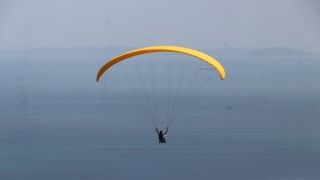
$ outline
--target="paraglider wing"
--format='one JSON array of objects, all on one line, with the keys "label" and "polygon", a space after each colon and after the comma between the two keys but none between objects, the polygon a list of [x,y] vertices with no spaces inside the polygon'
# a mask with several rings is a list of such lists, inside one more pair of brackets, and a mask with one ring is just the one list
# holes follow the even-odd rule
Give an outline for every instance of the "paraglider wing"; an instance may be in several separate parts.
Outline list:
[{"label": "paraglider wing", "polygon": [[96,79],[97,83],[98,82],[103,73],[109,68],[115,64],[121,61],[131,57],[143,54],[159,52],[172,52],[186,54],[200,59],[206,62],[212,66],[217,70],[220,75],[221,80],[223,80],[224,79],[226,74],[225,73],[224,69],[220,63],[216,60],[210,56],[206,54],[196,50],[188,48],[175,46],[149,46],[151,47],[140,48],[123,54],[112,59],[104,65],[101,68],[98,72]]}]

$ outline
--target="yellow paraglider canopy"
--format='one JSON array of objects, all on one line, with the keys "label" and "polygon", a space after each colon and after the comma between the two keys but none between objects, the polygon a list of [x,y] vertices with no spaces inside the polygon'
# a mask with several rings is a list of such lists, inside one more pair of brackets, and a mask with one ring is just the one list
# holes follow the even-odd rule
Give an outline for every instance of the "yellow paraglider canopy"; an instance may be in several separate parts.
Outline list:
[{"label": "yellow paraglider canopy", "polygon": [[109,68],[115,64],[121,61],[131,57],[143,54],[158,52],[172,52],[186,54],[200,59],[206,62],[215,68],[218,72],[220,74],[221,80],[224,80],[226,74],[223,67],[222,66],[219,62],[210,56],[206,54],[196,50],[188,48],[175,46],[151,46],[149,47],[141,48],[127,52],[123,54],[112,59],[100,68],[100,69],[97,75],[96,80],[98,82],[103,73]]}]

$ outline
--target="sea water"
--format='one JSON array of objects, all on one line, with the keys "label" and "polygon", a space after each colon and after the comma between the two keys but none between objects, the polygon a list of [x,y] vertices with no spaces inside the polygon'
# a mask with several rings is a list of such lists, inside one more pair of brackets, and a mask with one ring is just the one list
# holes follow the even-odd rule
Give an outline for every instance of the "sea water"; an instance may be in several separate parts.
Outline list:
[{"label": "sea water", "polygon": [[[81,57],[79,61],[63,56],[55,56],[48,59],[41,57],[25,57],[9,59],[2,59],[0,74],[0,174],[1,180],[31,179],[36,180],[57,179],[61,180],[122,179],[164,179],[168,180],[175,179],[191,180],[196,179],[264,179],[320,179],[320,124],[319,57],[219,57],[227,72],[226,80],[218,84],[213,93],[187,108],[180,117],[170,126],[166,144],[159,144],[154,126],[133,107],[129,99],[106,98],[105,91],[95,80],[96,73],[108,58],[89,56]],[[164,130],[166,125],[160,123],[158,128]],[[109,94],[108,97],[119,97],[119,94]]]}]

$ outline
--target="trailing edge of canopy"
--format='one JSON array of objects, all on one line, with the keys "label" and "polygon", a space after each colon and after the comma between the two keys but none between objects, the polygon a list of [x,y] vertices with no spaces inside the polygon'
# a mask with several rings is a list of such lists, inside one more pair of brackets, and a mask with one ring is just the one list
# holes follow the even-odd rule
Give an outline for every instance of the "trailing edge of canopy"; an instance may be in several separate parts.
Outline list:
[{"label": "trailing edge of canopy", "polygon": [[135,56],[149,53],[162,52],[172,52],[190,55],[202,60],[206,62],[215,68],[218,72],[220,74],[221,80],[224,80],[226,75],[224,69],[220,63],[216,60],[210,56],[206,54],[196,50],[188,48],[175,46],[151,46],[149,47],[141,48],[127,52],[116,57],[112,59],[101,67],[97,74],[96,81],[98,82],[103,73],[109,68],[113,66],[115,64],[121,61],[129,58]]}]

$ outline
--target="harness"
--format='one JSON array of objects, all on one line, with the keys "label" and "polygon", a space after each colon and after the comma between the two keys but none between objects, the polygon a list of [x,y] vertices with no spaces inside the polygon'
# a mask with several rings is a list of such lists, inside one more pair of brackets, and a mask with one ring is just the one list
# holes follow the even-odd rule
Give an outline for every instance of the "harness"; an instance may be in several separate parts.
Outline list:
[{"label": "harness", "polygon": [[162,131],[161,130],[158,136],[159,136],[159,143],[164,143],[165,141],[164,135]]}]

